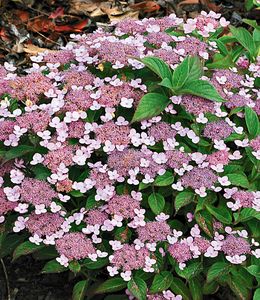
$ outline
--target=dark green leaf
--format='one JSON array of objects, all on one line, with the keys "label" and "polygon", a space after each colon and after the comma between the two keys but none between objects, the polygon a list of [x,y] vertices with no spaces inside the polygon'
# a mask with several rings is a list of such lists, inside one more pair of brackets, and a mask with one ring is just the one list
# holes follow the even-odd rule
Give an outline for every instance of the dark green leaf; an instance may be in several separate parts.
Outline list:
[{"label": "dark green leaf", "polygon": [[132,122],[135,122],[140,121],[145,119],[149,119],[160,114],[167,106],[170,102],[170,101],[168,97],[162,94],[154,93],[149,93],[145,95],[144,95],[140,101],[135,112],[133,117]]},{"label": "dark green leaf", "polygon": [[73,273],[77,273],[80,272],[81,268],[81,267],[78,261],[74,260],[75,261],[71,261],[69,264],[69,268]]},{"label": "dark green leaf", "polygon": [[249,273],[256,277],[260,278],[260,266],[256,265],[252,265],[246,268]]},{"label": "dark green leaf", "polygon": [[215,207],[210,205],[206,205],[208,211],[218,220],[225,224],[231,224],[232,220],[232,215],[230,211],[227,207],[221,206],[223,207]]},{"label": "dark green leaf", "polygon": [[187,205],[193,201],[194,195],[192,192],[187,191],[183,191],[178,194],[175,199],[174,204],[176,212],[178,212],[180,208]]},{"label": "dark green leaf", "polygon": [[84,300],[87,287],[88,287],[88,282],[87,280],[84,280],[77,282],[74,287],[73,289],[72,300]]},{"label": "dark green leaf", "polygon": [[134,297],[138,300],[144,300],[146,299],[147,291],[147,286],[144,280],[136,276],[134,276],[128,283],[127,285],[128,289]]},{"label": "dark green leaf", "polygon": [[93,261],[89,259],[84,260],[84,261],[83,265],[88,269],[92,270],[97,269],[99,269],[107,265],[108,263],[108,259],[106,258],[99,258],[97,261]]},{"label": "dark green leaf", "polygon": [[154,193],[149,196],[148,201],[150,207],[154,214],[158,215],[159,214],[163,211],[165,205],[165,201],[164,197],[160,194],[156,193]]},{"label": "dark green leaf", "polygon": [[191,298],[189,290],[185,284],[184,284],[182,280],[174,276],[170,287],[173,292],[177,295],[181,295],[183,299],[184,300],[190,300]]},{"label": "dark green leaf", "polygon": [[248,130],[249,133],[251,138],[256,138],[259,134],[260,129],[260,125],[258,117],[256,113],[253,109],[249,107],[245,107],[245,117],[246,123]]},{"label": "dark green leaf", "polygon": [[231,267],[230,264],[229,264],[225,262],[215,262],[209,269],[207,275],[207,282],[212,282],[210,281],[216,280],[223,275],[225,275],[229,273]]},{"label": "dark green leaf", "polygon": [[94,294],[101,294],[110,293],[114,292],[119,291],[126,288],[127,284],[127,282],[123,280],[123,279],[119,277],[115,277],[107,280],[102,283],[95,289]]},{"label": "dark green leaf", "polygon": [[259,288],[255,291],[254,295],[253,300],[259,300],[260,298],[260,288]]},{"label": "dark green leaf", "polygon": [[155,275],[154,279],[150,288],[150,292],[153,293],[158,293],[168,289],[172,283],[173,277],[172,273],[167,271],[163,271],[160,273]]},{"label": "dark green leaf", "polygon": [[13,159],[16,158],[20,157],[29,153],[33,153],[35,150],[36,149],[32,146],[26,145],[20,145],[18,146],[13,148],[6,152],[4,157],[4,161],[8,161]]},{"label": "dark green leaf", "polygon": [[43,245],[37,245],[33,243],[29,242],[31,241],[26,241],[18,246],[15,250],[13,254],[13,261],[21,256],[30,254],[36,251],[45,247],[47,246]]},{"label": "dark green leaf", "polygon": [[52,260],[48,262],[44,265],[42,272],[43,273],[60,273],[68,270],[67,268],[63,266],[55,260]]},{"label": "dark green leaf", "polygon": [[201,284],[199,280],[200,279],[194,278],[193,278],[189,280],[189,286],[192,297],[193,300],[201,300],[203,299],[202,288]]},{"label": "dark green leaf", "polygon": [[168,186],[172,184],[174,180],[174,179],[173,175],[171,171],[167,171],[162,175],[160,175],[155,178],[154,185],[156,186],[160,186],[160,187],[164,186]]},{"label": "dark green leaf", "polygon": [[227,174],[229,181],[233,184],[231,185],[240,186],[246,188],[250,187],[249,186],[249,183],[247,178],[244,174],[240,173],[235,173],[233,174]]},{"label": "dark green leaf", "polygon": [[182,271],[177,265],[175,269],[177,274],[182,277],[188,280],[196,276],[203,270],[201,262],[193,262],[189,264],[188,264]]}]

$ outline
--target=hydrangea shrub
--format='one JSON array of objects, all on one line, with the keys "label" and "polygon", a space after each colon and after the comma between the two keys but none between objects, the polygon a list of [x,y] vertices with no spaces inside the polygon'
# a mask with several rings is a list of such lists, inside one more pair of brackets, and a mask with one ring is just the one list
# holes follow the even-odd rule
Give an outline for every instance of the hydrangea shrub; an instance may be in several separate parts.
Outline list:
[{"label": "hydrangea shrub", "polygon": [[233,28],[220,14],[202,12],[196,19],[183,20],[173,15],[159,19],[128,20],[117,23],[114,33],[100,31],[85,35],[72,35],[72,41],[57,52],[44,52],[31,57],[31,64],[18,75],[16,67],[6,62],[0,69],[0,144],[1,148],[0,185],[1,257],[12,253],[14,259],[31,253],[35,259],[47,259],[42,273],[73,271],[78,280],[73,291],[73,299],[139,299],[198,300],[217,291],[222,286],[228,287],[238,299],[259,299],[259,246],[260,174],[259,76],[260,72],[259,47],[259,28],[255,28],[252,33],[243,28]]}]

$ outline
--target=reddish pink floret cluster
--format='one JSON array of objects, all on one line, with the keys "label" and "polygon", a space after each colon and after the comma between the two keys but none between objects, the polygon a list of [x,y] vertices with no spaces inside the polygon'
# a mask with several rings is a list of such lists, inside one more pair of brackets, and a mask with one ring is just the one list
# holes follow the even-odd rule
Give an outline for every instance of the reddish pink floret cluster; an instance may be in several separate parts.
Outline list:
[{"label": "reddish pink floret cluster", "polygon": [[102,211],[98,209],[94,209],[89,211],[88,212],[85,219],[84,220],[87,225],[102,225],[108,218],[108,214],[104,211]]},{"label": "reddish pink floret cluster", "polygon": [[13,210],[17,205],[17,203],[8,201],[4,192],[2,188],[0,188],[0,216],[1,216]]},{"label": "reddish pink floret cluster", "polygon": [[149,255],[149,251],[145,248],[141,248],[140,250],[136,250],[134,245],[124,244],[122,248],[114,252],[113,257],[111,260],[111,264],[119,269],[121,269],[124,271],[129,271],[134,270],[141,269],[145,267],[145,258],[150,256]]},{"label": "reddish pink floret cluster", "polygon": [[219,120],[221,121],[215,121],[207,124],[204,129],[203,135],[208,138],[214,140],[222,140],[226,138],[233,132],[233,128],[227,123],[223,120]]},{"label": "reddish pink floret cluster", "polygon": [[260,149],[260,136],[258,136],[258,137],[250,141],[250,145],[253,149],[255,151],[259,151]]},{"label": "reddish pink floret cluster", "polygon": [[220,150],[220,151],[215,152],[209,155],[208,155],[206,160],[208,161],[210,165],[215,165],[219,164],[226,165],[229,163],[229,154],[228,152],[224,150]]},{"label": "reddish pink floret cluster", "polygon": [[192,259],[192,253],[188,244],[184,242],[177,242],[172,245],[169,246],[168,251],[171,256],[179,263],[184,263],[189,260]]},{"label": "reddish pink floret cluster", "polygon": [[75,56],[74,55],[72,51],[68,50],[60,50],[62,51],[48,52],[44,57],[44,61],[46,62],[55,64],[56,63],[65,64],[73,60]]},{"label": "reddish pink floret cluster", "polygon": [[188,154],[185,153],[177,150],[169,150],[171,151],[166,151],[167,162],[167,166],[174,169],[179,169],[183,167],[183,164],[188,164],[190,161],[191,160]]},{"label": "reddish pink floret cluster", "polygon": [[167,236],[171,234],[171,230],[169,225],[164,221],[155,221],[151,222],[147,222],[144,226],[137,228],[138,238],[141,242],[148,242],[152,243],[160,241],[163,241],[167,239]]},{"label": "reddish pink floret cluster", "polygon": [[0,121],[0,141],[4,141],[8,139],[10,134],[12,134],[14,129],[14,126],[17,124],[13,121],[5,120],[7,121]]},{"label": "reddish pink floret cluster", "polygon": [[96,137],[96,139],[102,143],[106,143],[104,142],[109,141],[114,145],[121,145],[126,146],[129,144],[130,140],[129,133],[130,135],[130,127],[126,125],[122,125],[120,126],[111,121],[99,126],[95,131]]},{"label": "reddish pink floret cluster", "polygon": [[20,192],[22,201],[36,205],[44,204],[45,206],[49,206],[51,203],[53,198],[57,197],[57,192],[55,192],[50,185],[45,181],[40,180],[31,178],[25,178],[22,183],[21,186],[21,190]]},{"label": "reddish pink floret cluster", "polygon": [[21,128],[25,128],[29,130],[31,130],[35,133],[42,131],[43,131],[48,127],[50,120],[51,119],[49,114],[47,112],[39,111],[41,112],[33,111],[17,117],[16,122],[17,120],[17,125],[21,127]]},{"label": "reddish pink floret cluster", "polygon": [[182,95],[181,105],[183,105],[188,112],[194,114],[194,115],[198,115],[201,113],[213,113],[214,111],[214,102],[211,101],[204,98],[192,95],[184,95],[183,97]]},{"label": "reddish pink floret cluster", "polygon": [[79,71],[76,69],[72,69],[67,71],[65,71],[62,75],[62,79],[64,83],[65,81],[65,86],[66,88],[70,88],[73,86],[81,86],[83,87],[88,85],[92,85],[95,78],[90,72],[86,71]]},{"label": "reddish pink floret cluster", "polygon": [[149,128],[148,133],[149,136],[153,137],[156,142],[168,140],[166,139],[170,138],[174,138],[177,132],[172,128],[170,124],[164,122],[160,122],[153,125]]},{"label": "reddish pink floret cluster", "polygon": [[90,239],[87,238],[83,233],[77,232],[71,232],[73,233],[68,233],[66,234],[61,238],[56,241],[56,248],[59,254],[64,256],[70,261],[76,259],[74,260],[79,260],[85,258],[89,257],[88,256],[96,253],[96,251]]},{"label": "reddish pink floret cluster", "polygon": [[181,178],[181,182],[184,187],[190,187],[194,189],[200,189],[201,187],[210,188],[212,187],[217,180],[217,176],[211,169],[207,168],[203,168],[195,167],[189,172],[184,174]]},{"label": "reddish pink floret cluster", "polygon": [[18,77],[15,79],[10,81],[10,87],[12,88],[11,95],[13,98],[17,98],[18,100],[23,101],[29,100],[35,103],[39,102],[40,98],[40,96],[46,92],[48,92],[48,90],[53,89],[53,85],[50,79],[42,74],[38,72],[35,72],[28,75],[22,77]]},{"label": "reddish pink floret cluster", "polygon": [[248,191],[238,191],[232,195],[232,197],[234,200],[239,201],[239,202],[242,207],[252,207],[252,206],[254,199],[254,194],[252,192]]},{"label": "reddish pink floret cluster", "polygon": [[241,237],[236,237],[233,235],[228,235],[224,241],[223,240],[222,250],[226,255],[231,256],[237,255],[248,254],[251,252],[251,248],[249,242],[248,244],[247,240]]},{"label": "reddish pink floret cluster", "polygon": [[49,236],[53,234],[59,230],[64,220],[58,213],[54,213],[46,212],[48,213],[40,214],[36,214],[34,213],[30,214],[29,218],[26,222],[26,227],[28,230],[32,235],[36,234],[39,236]]},{"label": "reddish pink floret cluster", "polygon": [[108,212],[113,215],[117,215],[127,219],[130,218],[134,218],[135,214],[134,210],[136,209],[140,209],[140,204],[139,202],[128,195],[115,195],[108,203]]}]

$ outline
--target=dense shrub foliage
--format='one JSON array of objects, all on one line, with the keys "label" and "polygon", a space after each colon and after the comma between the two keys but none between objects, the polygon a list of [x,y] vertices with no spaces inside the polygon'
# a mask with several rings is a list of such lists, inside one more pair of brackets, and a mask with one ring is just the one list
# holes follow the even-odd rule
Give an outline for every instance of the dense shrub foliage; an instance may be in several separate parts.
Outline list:
[{"label": "dense shrub foliage", "polygon": [[0,218],[2,225],[0,239],[2,257],[13,252],[14,259],[30,253],[37,259],[47,259],[43,273],[71,271],[77,275],[78,281],[73,290],[73,299],[171,299],[198,300],[209,294],[214,294],[220,286],[226,286],[240,299],[258,299],[260,291],[257,287],[260,266],[258,259],[260,255],[258,225],[260,205],[259,178],[260,160],[260,128],[258,116],[260,112],[259,87],[260,61],[258,57],[260,28],[256,26],[250,32],[243,28],[234,28],[219,14],[202,12],[197,18],[184,21],[173,15],[160,19],[128,20],[118,23],[113,34],[98,30],[90,35],[72,35],[72,41],[59,51],[39,54],[31,57],[32,64],[18,75],[17,68],[8,62],[0,67],[0,91],[1,95],[0,126],[1,165],[0,170]]}]

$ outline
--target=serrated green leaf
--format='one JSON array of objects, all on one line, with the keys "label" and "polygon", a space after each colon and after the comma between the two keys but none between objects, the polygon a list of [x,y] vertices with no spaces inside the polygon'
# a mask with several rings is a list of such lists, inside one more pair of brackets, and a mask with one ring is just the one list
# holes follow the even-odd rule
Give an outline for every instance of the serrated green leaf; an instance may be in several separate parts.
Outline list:
[{"label": "serrated green leaf", "polygon": [[235,173],[233,174],[227,174],[229,181],[233,184],[231,185],[240,186],[246,188],[250,187],[249,186],[249,183],[247,178],[244,174],[240,173]]},{"label": "serrated green leaf", "polygon": [[172,184],[174,180],[174,177],[172,173],[173,172],[167,171],[162,175],[160,175],[155,178],[154,183],[155,186],[163,187],[164,186],[168,186]]},{"label": "serrated green leaf", "polygon": [[184,59],[182,63],[178,65],[173,74],[172,79],[173,90],[177,90],[181,89],[184,85],[189,83],[190,82],[197,80],[202,76],[203,72],[202,66],[199,58],[198,57],[194,57],[188,56],[188,57]]},{"label": "serrated green leaf", "polygon": [[173,277],[172,273],[167,271],[163,271],[158,274],[155,275],[154,279],[150,288],[150,291],[152,294],[161,292],[168,289],[172,283]]},{"label": "serrated green leaf", "polygon": [[203,299],[202,288],[201,284],[199,280],[200,279],[194,278],[193,278],[189,280],[189,287],[192,297],[193,300],[201,300]]},{"label": "serrated green leaf", "polygon": [[128,283],[127,285],[128,289],[134,297],[138,300],[144,300],[146,299],[147,291],[147,286],[144,280],[136,276],[134,276]]},{"label": "serrated green leaf", "polygon": [[225,224],[231,224],[232,222],[232,215],[230,211],[227,207],[215,207],[210,205],[206,205],[208,211],[218,220]]},{"label": "serrated green leaf", "polygon": [[107,280],[102,283],[94,290],[94,294],[101,294],[110,293],[114,292],[119,291],[126,288],[127,284],[127,282],[123,280],[123,279],[119,277],[115,277]]},{"label": "serrated green leaf", "polygon": [[207,275],[207,282],[212,282],[210,281],[216,280],[220,277],[229,273],[231,267],[230,264],[229,264],[225,262],[215,262],[209,269]]},{"label": "serrated green leaf", "polygon": [[212,101],[221,102],[225,102],[225,101],[219,94],[213,86],[212,84],[206,81],[202,80],[196,80],[191,82],[190,81],[185,85],[177,92],[180,94],[189,94],[199,96],[207,99]]},{"label": "serrated green leaf", "polygon": [[149,119],[160,114],[167,106],[170,102],[169,98],[166,96],[162,94],[156,93],[148,93],[142,97],[138,105],[133,117],[132,122],[137,122],[145,119]]},{"label": "serrated green leaf", "polygon": [[176,266],[175,270],[178,275],[188,280],[189,280],[194,277],[198,275],[203,270],[202,263],[200,262],[193,262],[189,264],[182,270],[177,266]]},{"label": "serrated green leaf", "polygon": [[13,261],[21,256],[27,255],[32,253],[45,247],[47,246],[43,245],[37,245],[33,243],[29,242],[31,241],[26,241],[18,246],[14,251],[13,256]]},{"label": "serrated green leaf", "polygon": [[173,277],[172,282],[170,288],[176,295],[181,295],[183,300],[190,300],[191,298],[191,296],[188,288],[181,279],[177,278],[178,277]]},{"label": "serrated green leaf", "polygon": [[153,57],[146,57],[141,60],[149,69],[150,69],[162,79],[168,78],[171,79],[172,73],[169,67],[164,61],[159,58]]},{"label": "serrated green leaf", "polygon": [[88,282],[87,280],[84,280],[77,282],[74,287],[73,289],[72,300],[84,300],[86,291],[88,286]]},{"label": "serrated green leaf", "polygon": [[260,123],[258,117],[256,113],[253,109],[249,107],[245,107],[245,117],[246,123],[250,136],[252,139],[257,137],[259,135],[260,129]]},{"label": "serrated green leaf", "polygon": [[178,212],[180,208],[187,205],[193,201],[194,195],[192,192],[187,191],[183,191],[183,192],[178,193],[174,201],[174,204],[176,212]]},{"label": "serrated green leaf", "polygon": [[242,46],[246,49],[247,49],[250,54],[252,60],[254,60],[256,58],[257,52],[256,46],[252,36],[249,32],[249,31],[244,28],[241,27],[237,28],[233,26],[229,26],[230,30],[233,35]]},{"label": "serrated green leaf", "polygon": [[50,261],[45,264],[42,270],[42,273],[60,273],[68,270],[69,269],[63,266],[54,259]]},{"label": "serrated green leaf", "polygon": [[152,193],[148,198],[148,203],[150,207],[154,214],[158,215],[163,211],[165,204],[165,200],[163,196],[161,194],[157,193]]}]

